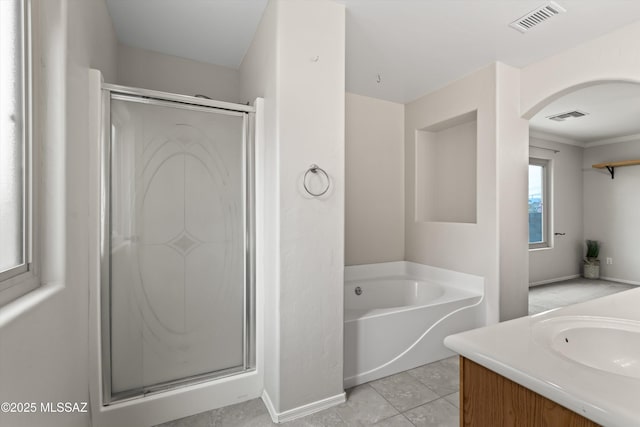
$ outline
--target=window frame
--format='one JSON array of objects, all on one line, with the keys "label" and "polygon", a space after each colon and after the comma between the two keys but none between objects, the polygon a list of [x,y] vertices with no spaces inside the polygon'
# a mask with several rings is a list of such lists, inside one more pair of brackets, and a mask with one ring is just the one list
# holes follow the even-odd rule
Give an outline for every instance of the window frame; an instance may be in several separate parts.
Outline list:
[{"label": "window frame", "polygon": [[553,247],[553,220],[552,173],[552,160],[538,157],[529,157],[529,161],[528,165],[539,166],[543,168],[542,179],[542,204],[543,208],[542,213],[542,242],[528,243],[530,250],[549,249]]},{"label": "window frame", "polygon": [[26,294],[40,286],[35,260],[36,237],[34,231],[35,192],[36,172],[33,167],[34,162],[33,135],[33,85],[32,60],[33,56],[32,35],[32,13],[30,0],[20,0],[21,10],[21,45],[23,113],[23,148],[23,241],[24,263],[18,266],[0,273],[0,307]]}]

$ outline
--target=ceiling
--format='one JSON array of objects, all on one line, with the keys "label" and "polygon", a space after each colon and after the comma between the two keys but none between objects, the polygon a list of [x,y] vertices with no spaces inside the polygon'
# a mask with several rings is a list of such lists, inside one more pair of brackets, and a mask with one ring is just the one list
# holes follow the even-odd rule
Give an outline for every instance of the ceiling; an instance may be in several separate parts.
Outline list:
[{"label": "ceiling", "polygon": [[238,69],[250,45],[268,0],[106,0],[118,40],[122,44],[231,68]]},{"label": "ceiling", "polygon": [[[347,8],[346,79],[347,91],[405,104],[495,61],[500,61],[516,67],[521,67],[611,31],[640,19],[640,0],[556,0],[566,11],[524,34],[508,27],[509,23],[544,3],[544,0],[337,0]],[[261,0],[106,0],[119,41],[124,44],[237,69],[247,51],[267,2]]]},{"label": "ceiling", "polygon": [[[640,134],[640,85],[631,83],[607,83],[581,89],[564,96],[556,100],[537,113],[530,121],[530,128],[534,131],[546,133],[566,138],[572,141],[584,143],[598,142],[626,136]],[[559,122],[548,119],[549,116],[576,110],[588,113],[585,117],[571,118]]]},{"label": "ceiling", "polygon": [[[509,23],[545,3],[545,0],[470,0],[377,1],[357,0],[343,0],[347,7],[347,86],[350,91],[379,98],[406,103],[462,77],[495,61],[500,61],[515,67],[522,67],[640,19],[640,1],[556,0],[568,11],[523,34],[509,27]],[[377,73],[381,74],[382,83],[378,85],[375,78]]]}]

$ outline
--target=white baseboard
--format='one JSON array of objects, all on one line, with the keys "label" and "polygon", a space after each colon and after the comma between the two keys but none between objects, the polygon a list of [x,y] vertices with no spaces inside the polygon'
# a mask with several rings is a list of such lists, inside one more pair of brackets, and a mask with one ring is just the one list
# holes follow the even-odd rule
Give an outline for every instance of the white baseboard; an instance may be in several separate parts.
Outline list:
[{"label": "white baseboard", "polygon": [[262,395],[262,399],[266,407],[273,422],[278,423],[277,418],[278,420],[278,414],[272,402],[270,397],[266,391],[267,390],[263,390]]},{"label": "white baseboard", "polygon": [[546,284],[553,283],[561,281],[573,279],[575,278],[579,278],[580,277],[579,273],[574,275],[566,276],[562,277],[554,278],[536,282],[529,283],[529,287],[532,287]]},{"label": "white baseboard", "polygon": [[638,281],[633,281],[629,280],[621,279],[610,277],[605,277],[603,276],[599,279],[610,281],[622,283],[631,285],[640,286],[640,282]]},{"label": "white baseboard", "polygon": [[306,416],[345,402],[346,400],[346,395],[344,392],[334,396],[307,404],[302,406],[279,413],[276,410],[266,390],[262,393],[262,399],[274,423],[282,423]]},{"label": "white baseboard", "polygon": [[[563,277],[555,278],[542,281],[529,283],[529,287],[533,287],[547,284],[582,277],[578,274],[574,275],[568,276]],[[600,279],[610,281],[622,283],[631,285],[640,286],[640,281],[636,281],[621,279],[613,277],[609,277],[601,276]]]}]

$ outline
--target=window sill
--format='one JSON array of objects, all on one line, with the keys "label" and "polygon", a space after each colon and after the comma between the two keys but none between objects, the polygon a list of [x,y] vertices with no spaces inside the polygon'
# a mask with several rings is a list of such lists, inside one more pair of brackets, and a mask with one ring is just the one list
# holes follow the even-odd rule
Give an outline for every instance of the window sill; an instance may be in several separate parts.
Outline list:
[{"label": "window sill", "polygon": [[541,247],[537,247],[529,248],[529,252],[543,251],[553,249],[553,246],[543,246]]},{"label": "window sill", "polygon": [[62,290],[64,286],[58,283],[49,283],[41,286],[23,295],[1,307],[0,308],[0,329],[4,327],[16,319],[23,314],[29,311]]}]

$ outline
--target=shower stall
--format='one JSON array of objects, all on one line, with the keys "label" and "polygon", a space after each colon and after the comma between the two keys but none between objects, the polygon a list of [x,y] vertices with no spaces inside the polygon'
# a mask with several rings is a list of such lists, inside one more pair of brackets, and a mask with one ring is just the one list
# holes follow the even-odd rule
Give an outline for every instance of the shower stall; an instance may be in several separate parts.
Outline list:
[{"label": "shower stall", "polygon": [[101,195],[100,200],[100,304],[102,404],[107,405],[197,383],[248,372],[255,368],[254,190],[253,107],[193,97],[111,85],[102,85]]}]

